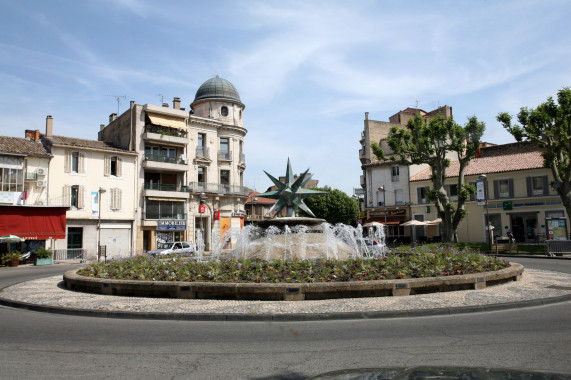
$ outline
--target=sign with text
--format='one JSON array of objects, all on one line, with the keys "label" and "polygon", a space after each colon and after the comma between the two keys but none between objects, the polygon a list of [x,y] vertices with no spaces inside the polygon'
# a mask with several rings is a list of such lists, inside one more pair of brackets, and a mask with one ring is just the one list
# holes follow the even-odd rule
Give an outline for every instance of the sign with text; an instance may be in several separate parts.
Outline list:
[{"label": "sign with text", "polygon": [[187,227],[187,225],[186,220],[160,220],[158,221],[157,230],[160,231],[185,231]]},{"label": "sign with text", "polygon": [[206,205],[199,205],[199,213],[205,213],[206,211]]},{"label": "sign with text", "polygon": [[476,196],[477,204],[480,206],[485,205],[485,194],[484,181],[479,179],[477,180],[476,181]]},{"label": "sign with text", "polygon": [[371,211],[369,214],[370,217],[389,216],[403,216],[407,215],[407,211],[404,207],[403,209],[389,209],[385,210]]}]

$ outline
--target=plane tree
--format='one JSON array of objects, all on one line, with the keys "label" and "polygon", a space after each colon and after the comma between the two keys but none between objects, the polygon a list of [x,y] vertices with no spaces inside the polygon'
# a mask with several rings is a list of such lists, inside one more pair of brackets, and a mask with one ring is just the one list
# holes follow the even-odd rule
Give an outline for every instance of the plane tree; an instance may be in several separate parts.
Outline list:
[{"label": "plane tree", "polygon": [[[432,186],[427,195],[429,201],[434,203],[438,216],[442,219],[441,232],[443,242],[457,241],[457,229],[461,221],[466,215],[465,202],[475,191],[475,187],[465,184],[464,174],[469,163],[476,155],[486,125],[474,116],[469,118],[467,123],[463,126],[455,122],[452,117],[447,118],[442,115],[438,115],[428,120],[418,113],[409,120],[405,128],[395,126],[391,128],[386,141],[391,151],[386,153],[378,142],[372,143],[372,149],[377,158],[382,161],[389,159],[405,165],[428,164],[432,172],[431,176]],[[451,162],[450,154],[458,161],[458,173],[449,173],[456,177],[457,193],[457,201],[453,201],[445,185],[446,171]]]},{"label": "plane tree", "polygon": [[571,217],[571,167],[570,163],[571,149],[571,88],[565,87],[558,91],[557,104],[551,96],[546,101],[535,108],[522,107],[517,117],[519,124],[512,124],[512,116],[505,112],[498,114],[497,119],[503,126],[518,141],[528,141],[542,148],[542,156],[544,160],[544,167],[550,168],[553,178],[551,185],[560,197],[570,219]]}]

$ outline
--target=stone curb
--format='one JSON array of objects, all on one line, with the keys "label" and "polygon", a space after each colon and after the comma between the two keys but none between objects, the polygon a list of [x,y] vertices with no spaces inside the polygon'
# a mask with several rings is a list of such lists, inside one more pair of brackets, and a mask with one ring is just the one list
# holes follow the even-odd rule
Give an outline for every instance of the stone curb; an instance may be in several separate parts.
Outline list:
[{"label": "stone curb", "polygon": [[461,314],[481,312],[487,312],[548,305],[562,302],[571,301],[571,294],[562,296],[488,305],[457,307],[434,309],[426,309],[395,311],[347,312],[304,314],[196,314],[189,313],[187,314],[148,312],[135,313],[131,312],[89,310],[40,305],[0,298],[0,305],[32,311],[74,316],[122,319],[155,320],[215,321],[257,322],[262,321],[287,322],[315,321],[361,319],[380,319],[403,318]]},{"label": "stone curb", "polygon": [[519,280],[524,270],[523,265],[512,262],[510,267],[498,271],[477,273],[472,274],[410,279],[315,283],[277,284],[242,283],[182,282],[125,280],[102,279],[77,275],[77,269],[67,271],[63,276],[66,287],[71,290],[107,295],[150,297],[161,297],[187,299],[219,299],[296,301],[341,298],[375,297],[382,296],[404,296],[428,292],[470,289],[484,289],[488,283],[495,283],[513,280]]}]

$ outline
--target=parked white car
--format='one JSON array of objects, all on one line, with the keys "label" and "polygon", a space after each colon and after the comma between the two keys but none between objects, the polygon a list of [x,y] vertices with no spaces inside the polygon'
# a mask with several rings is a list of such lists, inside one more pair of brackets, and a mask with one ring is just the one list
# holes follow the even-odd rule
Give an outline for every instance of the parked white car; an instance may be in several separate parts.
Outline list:
[{"label": "parked white car", "polygon": [[191,254],[195,252],[195,248],[193,244],[186,242],[181,241],[177,242],[170,242],[161,244],[157,249],[147,252],[147,254],[155,256],[159,255],[176,254]]}]

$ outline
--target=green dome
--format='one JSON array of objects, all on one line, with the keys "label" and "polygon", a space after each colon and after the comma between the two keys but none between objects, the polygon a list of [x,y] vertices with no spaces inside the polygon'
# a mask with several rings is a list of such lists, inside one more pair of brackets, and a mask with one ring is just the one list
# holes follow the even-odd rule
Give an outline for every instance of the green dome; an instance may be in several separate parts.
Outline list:
[{"label": "green dome", "polygon": [[227,80],[217,76],[214,78],[212,78],[204,82],[200,87],[196,93],[195,97],[194,102],[201,100],[208,99],[223,99],[235,102],[241,103],[239,95],[235,87]]}]

